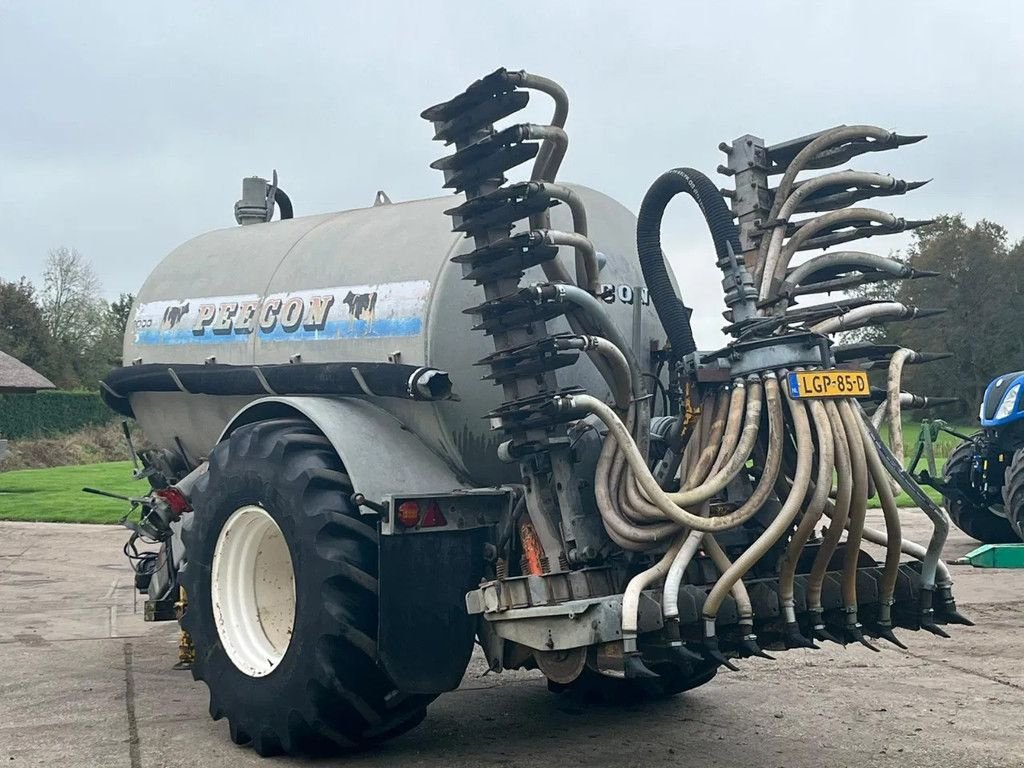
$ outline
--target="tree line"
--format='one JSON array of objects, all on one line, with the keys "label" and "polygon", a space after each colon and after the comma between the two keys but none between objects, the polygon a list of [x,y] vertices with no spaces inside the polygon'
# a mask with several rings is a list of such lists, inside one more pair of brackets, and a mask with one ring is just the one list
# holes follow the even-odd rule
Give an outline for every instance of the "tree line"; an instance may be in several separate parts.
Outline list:
[{"label": "tree line", "polygon": [[941,415],[962,417],[975,422],[987,384],[1001,374],[1024,369],[1024,240],[1011,243],[1006,228],[984,219],[971,225],[960,215],[948,215],[917,231],[907,251],[893,255],[918,270],[940,272],[940,276],[866,286],[856,293],[876,299],[893,300],[921,308],[943,308],[946,313],[919,320],[891,323],[883,327],[865,329],[856,335],[861,339],[883,344],[893,344],[923,352],[951,352],[952,358],[928,364],[909,366],[904,370],[904,388],[916,394],[959,397],[960,405],[945,410]]},{"label": "tree line", "polygon": [[121,293],[115,301],[106,301],[102,295],[102,286],[90,262],[74,248],[60,247],[49,252],[41,286],[37,287],[24,277],[16,281],[0,280],[0,349],[33,368],[64,389],[95,389],[99,380],[121,361],[122,341],[133,299],[133,295]]}]

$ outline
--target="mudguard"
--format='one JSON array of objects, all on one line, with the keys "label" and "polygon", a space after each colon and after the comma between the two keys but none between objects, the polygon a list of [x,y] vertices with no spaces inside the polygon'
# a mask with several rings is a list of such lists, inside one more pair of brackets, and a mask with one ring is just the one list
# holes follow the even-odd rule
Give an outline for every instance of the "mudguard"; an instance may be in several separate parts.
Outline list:
[{"label": "mudguard", "polygon": [[372,501],[378,501],[390,493],[441,493],[470,487],[447,461],[432,450],[394,416],[373,404],[362,399],[298,396],[279,396],[259,399],[247,405],[234,416],[217,441],[222,441],[240,426],[256,421],[298,413],[310,420],[329,440],[343,463],[356,491]]}]

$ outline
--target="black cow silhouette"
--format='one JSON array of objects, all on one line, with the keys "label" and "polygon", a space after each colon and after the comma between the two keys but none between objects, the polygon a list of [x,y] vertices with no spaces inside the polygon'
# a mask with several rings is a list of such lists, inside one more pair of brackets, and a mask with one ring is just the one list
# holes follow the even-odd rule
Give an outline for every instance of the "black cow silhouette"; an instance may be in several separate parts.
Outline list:
[{"label": "black cow silhouette", "polygon": [[167,307],[164,313],[161,328],[163,330],[170,330],[174,328],[189,311],[189,303],[187,302],[179,305]]},{"label": "black cow silhouette", "polygon": [[354,293],[350,290],[343,299],[343,303],[349,307],[349,316],[357,320],[365,320],[369,329],[372,328],[375,308],[378,295],[376,291],[365,293]]}]

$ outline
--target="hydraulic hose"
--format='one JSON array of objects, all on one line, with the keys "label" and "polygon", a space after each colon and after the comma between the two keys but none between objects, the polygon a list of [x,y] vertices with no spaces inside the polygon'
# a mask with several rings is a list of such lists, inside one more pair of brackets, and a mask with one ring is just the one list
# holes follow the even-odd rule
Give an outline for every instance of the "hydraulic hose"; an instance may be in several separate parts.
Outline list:
[{"label": "hydraulic hose", "polygon": [[[559,129],[564,128],[568,116],[569,104],[567,93],[559,84],[549,78],[524,72],[512,73],[512,79],[521,87],[545,93],[553,99],[555,107],[551,120],[551,125]],[[553,179],[557,171],[557,166],[553,172],[546,168],[551,160],[551,155],[554,148],[551,144],[546,143],[541,146],[534,164],[534,168],[531,177],[535,179],[543,178],[548,179]]]},{"label": "hydraulic hose", "polygon": [[847,629],[855,637],[860,628],[857,613],[857,595],[856,584],[857,568],[867,508],[868,469],[864,442],[857,418],[849,402],[841,399],[837,405],[849,441],[853,478],[853,490],[841,578],[844,609]]},{"label": "hydraulic hose", "polygon": [[[825,132],[807,144],[790,162],[775,191],[775,195],[769,218],[774,223],[778,218],[782,207],[793,192],[797,176],[810,162],[814,157],[825,150],[848,141],[867,138],[885,142],[891,138],[892,133],[883,129],[866,125],[855,125],[836,128]],[[762,237],[758,258],[758,263],[761,268],[765,264],[770,238]],[[774,226],[785,228],[785,222],[780,222]]]},{"label": "hydraulic hose", "polygon": [[913,316],[913,310],[900,302],[879,302],[879,303],[858,307],[836,317],[828,318],[810,327],[812,332],[824,335],[857,328],[877,322],[882,319],[903,319],[909,316]]},{"label": "hydraulic hose", "polygon": [[765,259],[758,264],[758,268],[755,272],[755,278],[761,281],[760,294],[763,299],[770,294],[771,280],[776,272],[776,266],[789,219],[803,201],[814,192],[824,187],[840,184],[847,186],[858,184],[872,184],[888,188],[896,184],[896,179],[879,174],[849,171],[826,174],[809,179],[794,190],[782,203],[777,215],[773,217],[774,227],[768,240]]},{"label": "hydraulic hose", "polygon": [[[628,429],[611,408],[598,399],[588,395],[570,395],[559,400],[569,410],[592,413],[604,422],[609,429],[609,437],[617,443],[625,458],[633,478],[649,501],[661,511],[667,519],[675,524],[710,532],[728,529],[744,522],[756,513],[757,509],[746,509],[747,505],[725,516],[712,518],[703,518],[693,514],[680,507],[660,487],[648,468],[644,459],[633,443]],[[778,383],[773,379],[769,379],[764,388],[772,393],[768,398],[771,405],[769,412],[770,430],[775,431],[781,427],[781,409],[778,404]],[[617,518],[614,507],[609,507],[610,516]],[[759,419],[759,398],[753,398],[758,404],[757,410]],[[781,444],[778,451],[781,455]]]},{"label": "hydraulic hose", "polygon": [[865,424],[861,421],[862,440],[865,450],[868,469],[874,481],[875,488],[884,514],[886,542],[886,553],[879,593],[879,624],[888,629],[892,627],[891,608],[894,602],[893,596],[897,582],[902,540],[900,517],[888,476],[876,449],[872,443]]},{"label": "hydraulic hose", "polygon": [[816,432],[818,450],[815,486],[812,497],[792,538],[780,565],[779,580],[779,595],[785,621],[789,624],[795,624],[795,576],[800,554],[813,533],[828,501],[828,495],[833,485],[833,473],[835,469],[835,440],[824,403],[813,399],[809,404],[811,419]]},{"label": "hydraulic hose", "polygon": [[[797,464],[792,487],[779,512],[758,539],[742,553],[716,582],[703,605],[703,616],[705,623],[705,637],[715,636],[715,620],[722,602],[734,585],[789,530],[804,501],[811,473],[813,451],[811,433],[804,402],[790,400],[791,413],[797,444]],[[767,465],[760,482],[767,480],[769,471]],[[774,474],[769,481],[769,488],[775,481]]]},{"label": "hydraulic hose", "polygon": [[901,384],[904,364],[915,357],[915,352],[905,348],[899,348],[891,357],[887,374],[887,387],[886,414],[888,418],[889,432],[889,442],[893,454],[902,466],[905,459],[905,454],[902,424],[901,401]]},{"label": "hydraulic hose", "polygon": [[[792,258],[802,245],[820,231],[850,222],[870,221],[886,225],[894,225],[898,219],[891,214],[868,208],[846,208],[818,216],[803,224],[781,249],[776,259],[772,261],[772,252],[769,253],[769,261],[765,263],[761,286],[760,298],[766,298],[770,295],[773,282],[784,278],[786,270]],[[778,228],[785,232],[785,226]]]},{"label": "hydraulic hose", "polygon": [[563,245],[573,247],[576,255],[575,267],[576,271],[576,285],[592,295],[600,294],[600,288],[596,280],[598,265],[595,247],[588,237],[575,233],[570,233],[553,230],[542,230],[543,236],[547,243],[558,246]]},{"label": "hydraulic hose", "polygon": [[605,360],[612,373],[613,378],[611,387],[616,409],[623,414],[627,413],[632,403],[632,373],[627,360],[619,347],[608,340],[598,336],[581,335],[573,337],[555,339],[555,348],[561,350],[571,349],[595,353]]},{"label": "hydraulic hose", "polygon": [[820,618],[822,612],[821,595],[826,571],[839,542],[841,536],[848,519],[853,490],[852,463],[849,441],[836,404],[831,401],[826,401],[825,406],[833,436],[836,465],[837,486],[836,499],[830,517],[832,521],[815,556],[807,583],[807,603],[809,611],[819,617],[815,628],[819,634],[825,629]]},{"label": "hydraulic hose", "polygon": [[[689,515],[682,508],[701,504],[725,488],[744,466],[756,442],[760,423],[762,392],[760,387],[753,385],[749,389],[745,411],[744,425],[735,451],[723,468],[715,475],[692,488],[687,487],[676,493],[659,493],[670,505],[668,510],[647,492],[646,478],[637,478],[630,447],[626,445],[622,450],[623,458],[629,460],[631,471],[625,481],[627,506],[645,516],[653,518],[676,515],[676,523],[683,525],[690,525],[686,518],[680,520],[679,515]],[[715,519],[713,530],[723,530],[744,522],[757,511],[748,503],[726,517]],[[777,384],[768,396],[769,424],[781,424],[781,410],[778,406]],[[781,456],[781,437],[776,450],[771,453],[772,460],[777,461]],[[752,498],[755,502],[762,494],[756,494]],[[766,394],[770,387],[765,386]]]},{"label": "hydraulic hose", "polygon": [[717,187],[707,176],[691,168],[677,168],[662,174],[651,186],[643,200],[637,221],[637,247],[644,279],[654,305],[676,356],[680,358],[696,350],[689,318],[690,312],[672,286],[661,245],[661,225],[666,206],[681,191],[689,194],[701,208],[714,242],[719,264],[729,263],[729,245],[736,255],[741,252],[737,229],[729,209]]},{"label": "hydraulic hose", "polygon": [[907,277],[914,271],[907,265],[894,259],[860,251],[841,251],[832,253],[827,253],[814,257],[794,268],[786,277],[778,291],[768,293],[766,298],[771,299],[778,297],[785,298],[809,277],[820,271],[857,268],[867,268],[882,272],[893,277]]},{"label": "hydraulic hose", "polygon": [[[586,239],[590,248],[576,247],[576,255],[577,285],[582,288],[596,295],[600,291],[599,275],[600,271],[593,245],[589,240],[589,231],[588,220],[585,206],[582,200],[576,192],[570,188],[563,185],[546,182],[538,182],[538,188],[541,193],[566,204],[570,211],[573,223],[574,232]],[[586,280],[581,282],[580,266],[581,262],[585,265]]]}]

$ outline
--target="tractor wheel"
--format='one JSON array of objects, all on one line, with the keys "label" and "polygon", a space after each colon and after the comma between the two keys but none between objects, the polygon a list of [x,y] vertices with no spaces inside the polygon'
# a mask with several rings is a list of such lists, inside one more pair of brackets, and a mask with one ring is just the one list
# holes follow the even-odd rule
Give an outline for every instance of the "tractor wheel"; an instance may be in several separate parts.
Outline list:
[{"label": "tractor wheel", "polygon": [[[953,522],[968,535],[984,543],[1001,543],[1017,541],[1018,538],[1007,519],[995,514],[985,505],[958,498],[945,497],[945,501]],[[974,443],[966,439],[956,447],[947,461],[943,470],[945,484],[950,484],[969,496],[974,497],[971,480],[975,451]]]},{"label": "tractor wheel", "polygon": [[262,756],[284,753],[319,754],[375,743],[409,730],[422,720],[431,697],[402,694],[376,664],[378,532],[362,520],[349,501],[352,490],[348,477],[326,438],[304,419],[279,419],[243,426],[210,452],[209,472],[197,482],[192,500],[195,511],[183,532],[187,562],[181,573],[189,604],[181,622],[197,649],[192,675],[209,687],[211,717],[228,719],[231,739],[237,744],[249,743]]},{"label": "tractor wheel", "polygon": [[1015,452],[1011,461],[1005,472],[1003,489],[1002,490],[1005,508],[1008,518],[1018,537],[1024,541],[1024,446]]}]

